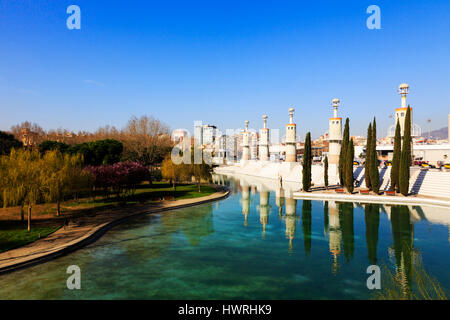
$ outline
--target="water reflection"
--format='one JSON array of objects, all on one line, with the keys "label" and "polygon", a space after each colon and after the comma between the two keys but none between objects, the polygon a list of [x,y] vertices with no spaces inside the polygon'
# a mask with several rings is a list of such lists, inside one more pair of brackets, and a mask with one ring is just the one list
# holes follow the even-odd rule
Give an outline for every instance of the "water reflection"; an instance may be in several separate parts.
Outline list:
[{"label": "water reflection", "polygon": [[366,243],[368,254],[368,258],[369,262],[373,265],[377,264],[377,255],[378,237],[380,218],[379,214],[380,210],[380,204],[366,204],[365,207],[366,236]]},{"label": "water reflection", "polygon": [[399,207],[396,206],[391,208],[391,223],[393,239],[392,252],[395,257],[395,275],[397,280],[401,283],[405,296],[410,289],[411,279],[411,271],[414,258],[418,253],[414,248],[414,226],[411,220],[410,210],[407,206]]},{"label": "water reflection", "polygon": [[242,213],[244,216],[244,226],[248,226],[248,215],[250,211],[250,186],[244,182],[241,182],[240,187],[241,185],[241,197]]},{"label": "water reflection", "polygon": [[340,227],[339,212],[335,200],[330,202],[326,202],[326,210],[325,214],[327,215],[327,219],[326,219],[328,227],[325,229],[328,233],[329,245],[329,249],[332,256],[332,267],[331,269],[333,274],[337,274],[339,268],[339,264],[338,257],[341,253],[342,232]]},{"label": "water reflection", "polygon": [[312,207],[311,200],[305,200],[303,201],[302,210],[302,226],[303,232],[304,246],[305,252],[307,255],[310,253],[311,249],[312,221],[311,217]]},{"label": "water reflection", "polygon": [[[448,239],[450,216],[448,208],[425,206],[395,206],[295,199],[291,196],[298,186],[287,181],[256,179],[245,176],[231,179],[216,175],[215,182],[230,187],[233,195],[222,201],[135,218],[113,228],[95,243],[66,256],[0,277],[0,298],[71,299],[332,299],[369,299],[373,292],[366,288],[367,275],[364,270],[371,264],[386,265],[397,283],[402,283],[403,296],[418,287],[417,265],[422,260],[427,272],[436,277],[444,288],[450,288],[450,245]],[[66,290],[66,267],[73,264],[79,265],[83,273],[83,290]]]},{"label": "water reflection", "polygon": [[292,198],[285,198],[285,212],[284,219],[286,227],[286,236],[289,240],[289,251],[292,252],[293,248],[293,239],[295,238],[296,228],[296,223],[298,219],[297,213],[296,210],[297,204],[297,200],[296,200]]},{"label": "water reflection", "polygon": [[263,237],[265,237],[266,231],[266,227],[269,221],[269,215],[271,207],[269,203],[269,197],[270,193],[267,191],[261,191],[260,194],[260,202],[259,206],[260,216],[260,222],[262,225],[263,229],[262,233]]},{"label": "water reflection", "polygon": [[[390,222],[392,242],[388,247],[388,254],[395,264],[396,277],[403,285],[406,291],[411,288],[411,266],[418,257],[420,252],[414,247],[414,222],[423,221],[429,221],[450,225],[450,219],[447,208],[408,206],[393,206],[378,204],[356,204],[349,202],[323,201],[323,237],[328,243],[331,260],[331,274],[338,274],[342,263],[340,259],[342,254],[345,263],[350,263],[355,255],[355,230],[354,211],[358,210],[364,212],[365,242],[367,261],[368,265],[379,264],[380,220],[380,214],[386,214]],[[255,207],[259,214],[259,221],[261,225],[263,239],[268,240],[266,232],[270,224],[269,217],[272,206],[270,202],[272,198],[279,217],[284,224],[285,236],[288,240],[288,252],[293,253],[298,223],[301,223],[304,253],[308,257],[314,246],[313,227],[313,200],[296,200],[292,195],[298,186],[294,183],[285,183],[281,185],[276,181],[252,177],[239,177],[238,189],[241,193],[241,203],[245,226],[249,225],[249,215],[252,209],[251,202],[252,195],[259,191],[259,205]]]}]

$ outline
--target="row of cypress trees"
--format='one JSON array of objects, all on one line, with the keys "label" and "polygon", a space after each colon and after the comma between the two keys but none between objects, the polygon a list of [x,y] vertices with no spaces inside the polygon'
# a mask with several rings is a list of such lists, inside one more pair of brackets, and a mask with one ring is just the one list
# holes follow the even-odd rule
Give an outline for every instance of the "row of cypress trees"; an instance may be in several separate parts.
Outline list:
[{"label": "row of cypress trees", "polygon": [[349,118],[346,118],[344,129],[343,138],[340,152],[339,161],[339,175],[340,181],[347,191],[347,192],[352,193],[354,188],[353,163],[354,159],[354,146],[353,141],[350,137],[349,128]]},{"label": "row of cypress trees", "polygon": [[[405,133],[402,142],[399,122],[397,122],[396,127],[394,143],[394,152],[391,173],[391,189],[406,195],[408,194],[411,162],[411,113],[409,105],[408,107],[405,119]],[[366,187],[378,194],[380,190],[380,178],[378,168],[378,158],[376,150],[377,135],[376,118],[369,124],[367,132],[366,157],[365,166],[365,175]],[[354,160],[354,148],[353,141],[350,137],[349,128],[349,118],[346,118],[341,148],[339,158],[339,172],[340,184],[343,185],[348,192],[352,193],[354,189],[353,162]],[[304,155],[303,160],[302,179],[304,191],[309,191],[311,187],[311,170],[312,162],[311,139],[310,132],[308,132],[305,139]],[[324,169],[324,177],[325,187],[328,188],[328,158],[325,158]]]},{"label": "row of cypress trees", "polygon": [[409,190],[410,169],[411,163],[411,110],[409,105],[408,107],[405,119],[403,141],[401,135],[401,130],[399,121],[397,121],[396,126],[394,142],[394,151],[391,172],[391,190],[396,191],[406,196]]}]

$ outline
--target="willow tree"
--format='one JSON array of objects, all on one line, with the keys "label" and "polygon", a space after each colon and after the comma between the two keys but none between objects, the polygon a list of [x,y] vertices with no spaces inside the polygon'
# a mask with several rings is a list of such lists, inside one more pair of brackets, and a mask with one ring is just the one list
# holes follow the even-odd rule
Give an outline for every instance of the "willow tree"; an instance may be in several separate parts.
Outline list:
[{"label": "willow tree", "polygon": [[354,148],[353,141],[351,138],[347,147],[347,153],[345,159],[346,163],[345,164],[345,183],[344,185],[347,190],[347,192],[352,193],[354,188],[353,166],[354,156]]},{"label": "willow tree", "polygon": [[344,129],[343,137],[339,158],[339,172],[340,184],[344,186],[345,178],[345,163],[346,163],[345,159],[347,152],[347,148],[349,140],[349,118],[346,118]]},{"label": "willow tree", "polygon": [[408,194],[409,188],[410,171],[411,161],[411,116],[410,107],[408,106],[405,119],[404,127],[404,131],[401,155],[400,161],[399,178],[399,185],[401,194],[406,195]]},{"label": "willow tree", "polygon": [[2,157],[2,166],[7,168],[7,172],[2,177],[3,182],[2,184],[3,198],[4,206],[18,205],[22,207],[26,206],[28,213],[28,231],[31,231],[31,219],[32,207],[36,204],[40,197],[41,189],[40,177],[42,169],[40,154],[37,150],[33,151],[27,150],[12,150],[9,156]]},{"label": "willow tree", "polygon": [[[201,184],[202,180],[210,181],[211,177],[212,166],[206,163],[203,157],[203,155],[200,163],[196,163],[195,160],[195,151],[193,146],[191,149],[191,163],[189,166],[189,172],[185,173],[188,175],[192,175],[190,176],[193,177],[197,184],[199,194],[201,191]],[[202,150],[198,151],[202,153]]]},{"label": "willow tree", "polygon": [[366,187],[370,189],[372,188],[371,184],[370,175],[371,152],[372,144],[372,123],[370,123],[368,127],[367,134],[366,149],[365,168],[365,179]]},{"label": "willow tree", "polygon": [[79,180],[82,179],[83,175],[82,169],[83,159],[81,155],[63,155],[58,149],[53,151],[50,151],[45,154],[42,160],[43,164],[42,163],[43,170],[41,176],[41,183],[44,199],[48,202],[56,202],[57,206],[57,216],[61,215],[61,203],[66,195],[74,192],[75,187],[79,184]]},{"label": "willow tree", "polygon": [[390,176],[391,182],[391,190],[394,191],[400,192],[399,183],[399,172],[400,168],[401,150],[401,130],[399,121],[397,121],[396,125],[394,142],[394,146],[392,163]]},{"label": "willow tree", "polygon": [[328,179],[328,158],[329,157],[325,156],[324,163],[324,181],[325,189],[328,189],[329,182]]},{"label": "willow tree", "polygon": [[302,170],[302,181],[303,191],[309,191],[311,187],[311,171],[312,161],[311,142],[311,138],[310,133],[309,131],[306,135],[305,142],[303,159]]},{"label": "willow tree", "polygon": [[376,121],[375,117],[372,124],[371,145],[371,149],[370,154],[371,152],[370,169],[370,180],[373,192],[374,191],[377,195],[379,192],[380,183],[379,180],[378,161],[378,157],[376,149],[377,141]]},{"label": "willow tree", "polygon": [[168,154],[163,161],[161,167],[161,171],[163,178],[168,179],[172,185],[174,190],[176,190],[176,183],[182,181],[186,180],[192,177],[191,171],[189,166],[185,164],[176,164],[172,161],[170,153]]}]

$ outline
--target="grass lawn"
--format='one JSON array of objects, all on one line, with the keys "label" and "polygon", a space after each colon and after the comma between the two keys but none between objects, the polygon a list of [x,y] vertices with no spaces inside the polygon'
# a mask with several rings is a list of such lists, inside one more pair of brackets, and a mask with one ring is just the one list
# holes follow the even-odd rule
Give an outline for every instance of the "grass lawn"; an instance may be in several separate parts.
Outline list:
[{"label": "grass lawn", "polygon": [[158,201],[169,198],[174,200],[196,198],[210,195],[216,192],[215,188],[208,186],[201,186],[201,192],[198,192],[198,186],[193,184],[178,184],[174,190],[171,184],[164,182],[153,182],[152,186],[148,183],[142,184],[137,188],[134,194],[120,199],[113,195],[106,199],[101,197],[93,201],[88,198],[81,199],[78,201],[64,204],[64,206],[76,207],[83,204],[89,207],[96,207],[108,205],[126,204],[145,203],[149,203],[153,201]]},{"label": "grass lawn", "polygon": [[26,245],[39,239],[39,237],[43,238],[54,232],[60,228],[60,226],[34,226],[31,231],[27,232],[26,223],[18,221],[0,221],[0,252],[2,252]]}]

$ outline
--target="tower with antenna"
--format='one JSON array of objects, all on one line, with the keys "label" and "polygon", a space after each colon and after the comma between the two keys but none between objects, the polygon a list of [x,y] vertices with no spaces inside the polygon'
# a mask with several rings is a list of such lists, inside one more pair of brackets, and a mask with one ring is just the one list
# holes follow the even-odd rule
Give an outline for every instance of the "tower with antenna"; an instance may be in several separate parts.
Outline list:
[{"label": "tower with antenna", "polygon": [[245,122],[245,128],[243,132],[243,144],[242,142],[243,151],[242,160],[246,161],[250,160],[249,140],[249,132],[248,128],[249,122],[247,119]]},{"label": "tower with antenna", "polygon": [[333,116],[329,120],[329,138],[328,136],[329,144],[329,165],[333,165],[337,167],[339,163],[339,157],[341,148],[342,138],[342,118],[338,116],[338,109],[340,105],[340,99],[336,98],[332,100],[332,106],[334,110]]},{"label": "tower with antenna", "polygon": [[[404,134],[405,120],[407,109],[406,98],[409,93],[409,85],[405,83],[403,83],[398,87],[398,92],[401,96],[401,107],[396,109],[395,114],[395,123],[400,122],[401,135],[403,138]],[[411,109],[411,129],[412,127],[412,107]]]},{"label": "tower with antenna", "polygon": [[289,116],[290,120],[288,124],[286,126],[286,157],[285,162],[296,162],[296,125],[293,121],[293,117],[295,110],[294,108],[290,108],[289,111]]},{"label": "tower with antenna", "polygon": [[[410,88],[408,84],[402,82],[398,88],[398,92],[401,96],[401,106],[395,109],[395,120],[394,124],[389,127],[388,132],[388,137],[395,137],[395,130],[397,122],[399,122],[401,135],[403,138],[404,134],[405,122],[406,114],[408,106],[406,100],[408,93],[409,95]],[[413,109],[411,106],[411,137],[417,137],[421,136],[421,129],[418,125],[413,123]]]},{"label": "tower with antenna", "polygon": [[269,128],[267,128],[267,121],[268,115],[264,115],[262,116],[263,120],[263,127],[260,131],[259,155],[259,160],[264,161],[268,161],[269,159]]}]

